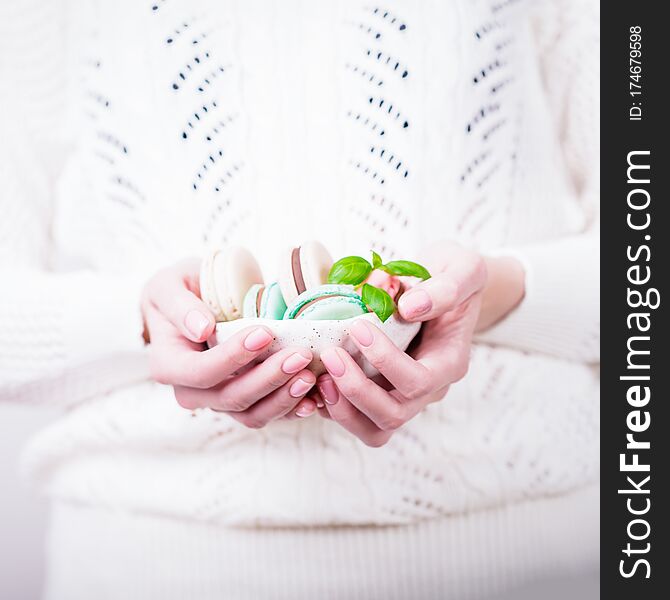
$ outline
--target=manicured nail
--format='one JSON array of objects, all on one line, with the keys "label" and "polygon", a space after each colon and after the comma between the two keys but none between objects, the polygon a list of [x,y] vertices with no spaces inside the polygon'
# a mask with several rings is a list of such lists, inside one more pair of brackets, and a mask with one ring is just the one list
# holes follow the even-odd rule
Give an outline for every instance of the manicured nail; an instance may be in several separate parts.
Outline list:
[{"label": "manicured nail", "polygon": [[311,358],[308,358],[299,353],[294,353],[286,359],[283,363],[281,368],[284,373],[288,374],[292,374],[296,373],[305,367],[311,360]]},{"label": "manicured nail", "polygon": [[300,404],[299,408],[295,412],[296,416],[303,418],[308,417],[314,413],[314,407],[312,403],[306,404]]},{"label": "manicured nail", "polygon": [[399,301],[399,307],[404,314],[409,317],[416,317],[427,313],[432,307],[432,300],[426,291],[421,289],[408,292],[406,294],[402,295]]},{"label": "manicured nail", "polygon": [[250,351],[258,351],[264,347],[273,339],[271,334],[263,328],[257,328],[246,337],[244,341],[244,347]]},{"label": "manicured nail", "polygon": [[302,379],[297,379],[291,386],[289,390],[290,395],[295,398],[298,398],[305,395],[313,386],[314,384],[306,381]]},{"label": "manicured nail", "polygon": [[321,359],[324,365],[330,374],[336,377],[339,377],[343,375],[345,371],[345,366],[342,360],[336,350],[330,347],[321,354]]},{"label": "manicured nail", "polygon": [[367,323],[362,320],[356,320],[352,325],[350,330],[355,339],[364,347],[369,347],[373,342],[374,337],[372,332],[370,328]]},{"label": "manicured nail", "polygon": [[210,324],[210,320],[200,311],[193,309],[187,313],[184,319],[185,326],[197,341],[201,339],[205,331]]},{"label": "manicured nail", "polygon": [[330,377],[324,377],[319,380],[318,387],[321,395],[324,399],[327,404],[332,405],[336,404],[339,398],[339,393],[336,386],[333,381]]}]

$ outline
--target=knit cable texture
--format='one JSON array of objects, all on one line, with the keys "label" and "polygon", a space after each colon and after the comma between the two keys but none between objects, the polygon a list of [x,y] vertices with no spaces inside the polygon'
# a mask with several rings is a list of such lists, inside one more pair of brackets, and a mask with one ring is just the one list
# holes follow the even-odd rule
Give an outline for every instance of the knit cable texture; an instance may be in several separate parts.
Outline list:
[{"label": "knit cable texture", "polygon": [[[125,1],[76,4],[24,0],[0,6],[0,94],[7,106],[2,115],[0,222],[0,399],[57,404],[69,410],[34,439],[25,453],[25,471],[52,496],[93,504],[244,525],[407,523],[526,498],[558,494],[598,478],[598,130],[598,3],[573,0],[404,3],[265,1],[259,11],[240,1],[222,11],[218,2]],[[148,382],[138,299],[143,281],[160,266],[215,245],[248,244],[272,277],[274,255],[287,241],[318,237],[336,254],[377,251],[386,259],[409,258],[424,244],[449,237],[484,251],[517,255],[527,269],[527,298],[505,321],[478,337],[468,377],[398,432],[382,450],[369,449],[332,422],[314,417],[303,422],[277,422],[260,431],[246,429],[224,416],[206,410],[190,413],[178,407],[169,388]]]}]

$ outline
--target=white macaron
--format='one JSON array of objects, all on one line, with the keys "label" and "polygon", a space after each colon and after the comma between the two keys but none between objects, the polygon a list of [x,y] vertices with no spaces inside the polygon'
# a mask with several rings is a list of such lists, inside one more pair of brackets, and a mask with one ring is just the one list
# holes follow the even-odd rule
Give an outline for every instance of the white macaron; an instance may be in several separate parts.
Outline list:
[{"label": "white macaron", "polygon": [[231,321],[242,317],[244,298],[251,285],[263,283],[262,273],[254,256],[246,249],[242,247],[232,246],[225,249],[218,249],[211,252],[204,258],[201,264],[200,279],[200,287],[201,297],[213,313],[217,321]]}]

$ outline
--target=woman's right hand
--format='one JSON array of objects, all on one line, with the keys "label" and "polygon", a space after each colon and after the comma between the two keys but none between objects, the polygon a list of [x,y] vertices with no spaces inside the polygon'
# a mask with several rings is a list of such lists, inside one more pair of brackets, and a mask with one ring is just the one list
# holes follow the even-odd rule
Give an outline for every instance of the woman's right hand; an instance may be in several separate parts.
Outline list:
[{"label": "woman's right hand", "polygon": [[267,348],[273,338],[271,331],[261,326],[252,326],[241,331],[224,343],[206,350],[203,343],[214,331],[215,319],[199,295],[199,260],[190,258],[158,272],[146,283],[142,297],[142,309],[145,325],[145,338],[149,342],[151,375],[157,382],[173,386],[176,399],[181,406],[190,410],[207,407],[218,412],[224,412],[249,428],[259,428],[274,420],[284,417],[307,417],[317,409],[315,401],[305,396],[315,384],[315,375],[305,368],[312,359],[312,354],[304,348],[285,349],[273,354],[261,363],[237,374]]}]

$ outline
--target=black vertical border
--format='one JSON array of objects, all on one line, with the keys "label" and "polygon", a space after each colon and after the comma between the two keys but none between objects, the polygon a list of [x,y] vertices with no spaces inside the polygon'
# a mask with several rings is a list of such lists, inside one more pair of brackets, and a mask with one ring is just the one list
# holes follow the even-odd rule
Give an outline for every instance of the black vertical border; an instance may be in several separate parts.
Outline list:
[{"label": "black vertical border", "polygon": [[[657,599],[670,597],[669,535],[667,514],[670,510],[668,475],[670,468],[670,420],[669,416],[670,330],[666,311],[670,298],[667,282],[670,269],[670,222],[668,218],[670,163],[668,149],[670,133],[666,116],[670,110],[670,31],[665,17],[667,4],[649,0],[603,2],[601,14],[601,190],[602,235],[601,274],[602,303],[601,486],[601,598]],[[651,285],[661,292],[661,306],[652,312],[650,375],[651,401],[645,409],[650,411],[651,424],[647,432],[635,436],[651,441],[651,450],[640,452],[640,459],[650,460],[651,509],[645,516],[652,528],[648,540],[630,543],[641,548],[648,541],[651,547],[647,555],[637,555],[650,561],[651,578],[644,578],[646,569],[640,568],[637,575],[627,579],[620,574],[620,560],[627,559],[628,569],[633,562],[623,552],[629,540],[626,526],[635,516],[629,513],[626,504],[628,496],[616,492],[629,486],[619,467],[619,454],[625,451],[628,413],[634,409],[627,403],[626,392],[630,383],[618,379],[626,373],[628,337],[632,334],[627,325],[628,313],[637,311],[627,304],[627,270],[631,265],[626,254],[628,245],[635,247],[646,242],[651,248]],[[650,150],[651,184],[644,186],[651,193],[651,225],[648,231],[634,232],[627,225],[627,194],[634,187],[627,183],[627,154],[636,150]],[[629,94],[629,36],[632,25],[642,27],[642,96],[635,100]],[[639,100],[644,114],[641,121],[629,121],[629,107]],[[639,534],[644,530],[641,526],[633,532]],[[648,233],[652,240],[641,240]]]}]

